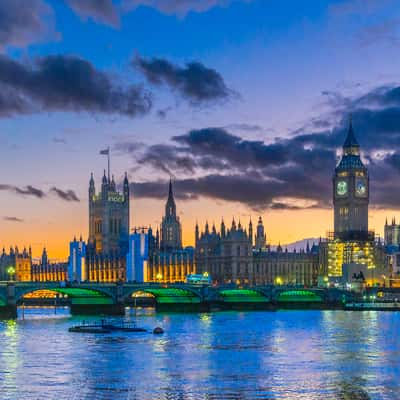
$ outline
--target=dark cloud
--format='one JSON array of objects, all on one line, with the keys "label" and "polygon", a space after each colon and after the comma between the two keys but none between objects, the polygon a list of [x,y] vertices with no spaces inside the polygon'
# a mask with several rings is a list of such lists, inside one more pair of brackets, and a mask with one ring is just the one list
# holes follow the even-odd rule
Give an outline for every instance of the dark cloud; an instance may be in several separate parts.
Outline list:
[{"label": "dark cloud", "polygon": [[[317,119],[320,130],[298,130],[295,135],[268,143],[262,141],[245,139],[222,128],[210,128],[195,130],[173,137],[170,144],[143,146],[133,154],[136,165],[147,165],[156,171],[182,177],[175,182],[177,194],[182,199],[205,197],[222,200],[240,202],[254,209],[297,209],[330,207],[332,194],[332,177],[337,160],[337,152],[341,147],[347,134],[349,115],[352,111],[353,125],[362,150],[362,156],[370,172],[371,184],[371,206],[378,208],[400,208],[400,187],[398,183],[400,176],[400,86],[382,86],[354,99],[337,96],[331,114],[326,117],[335,123],[327,125],[323,123],[322,117]],[[135,196],[165,198],[163,187],[166,182],[151,181],[133,184]]]},{"label": "dark cloud", "polygon": [[11,222],[23,222],[23,219],[12,216],[4,216],[3,219],[4,221]]},{"label": "dark cloud", "polygon": [[225,127],[224,128],[228,130],[233,130],[249,132],[259,132],[263,131],[263,128],[261,126],[254,124],[240,123],[236,123],[234,124],[230,124]]},{"label": "dark cloud", "polygon": [[[35,197],[39,199],[42,199],[46,197],[46,193],[41,189],[31,186],[33,185],[28,185],[24,187],[20,187],[12,185],[6,184],[0,184],[0,191],[6,191],[20,195],[25,196],[30,196]],[[79,198],[73,190],[67,190],[65,191],[55,187],[52,187],[48,193],[53,193],[57,195],[61,199],[65,201],[73,201],[80,202]]]},{"label": "dark cloud", "polygon": [[90,18],[96,22],[106,24],[118,29],[120,22],[121,16],[141,6],[151,7],[165,14],[183,17],[191,11],[201,13],[217,6],[225,7],[234,2],[250,2],[254,0],[161,0],[63,0],[70,6],[72,10],[85,20]]},{"label": "dark cloud", "polygon": [[50,190],[50,192],[55,194],[61,199],[69,202],[73,201],[74,202],[79,202],[80,200],[76,194],[73,190],[68,190],[64,191],[56,187],[52,187]]},{"label": "dark cloud", "polygon": [[48,36],[55,35],[52,29],[53,21],[53,13],[50,7],[42,0],[0,0],[0,49],[8,46],[23,47],[27,45],[43,39]]},{"label": "dark cloud", "polygon": [[[290,209],[296,209],[316,207],[317,203],[314,195],[309,191],[310,185],[306,183],[305,185],[297,185],[298,190],[295,195],[299,202],[299,206],[276,202],[275,198],[279,196],[285,196],[293,194],[294,189],[287,186],[284,182],[280,183],[243,174],[227,175],[214,174],[196,178],[182,179],[174,181],[174,191],[177,198],[185,200],[192,200],[201,197],[231,201],[246,204],[252,208],[258,210],[269,208]],[[157,181],[155,182],[133,183],[132,190],[136,198],[144,197],[148,197],[160,199],[165,199],[165,190],[167,183],[166,181]],[[315,203],[306,206],[302,205],[304,201],[307,197]],[[319,207],[323,207],[323,204],[318,204]]]},{"label": "dark cloud", "polygon": [[[162,0],[124,0],[123,7],[127,10],[134,9],[140,6],[147,6],[156,9],[162,13],[174,15],[183,16],[190,12],[204,12],[217,6],[225,7],[234,2],[235,0]],[[235,1],[250,2],[253,0],[237,0]]]},{"label": "dark cloud", "polygon": [[164,59],[159,58],[147,59],[138,56],[133,60],[133,65],[139,69],[150,83],[156,85],[160,85],[164,84],[176,91],[189,100],[191,104],[196,105],[230,99],[235,93],[227,87],[222,77],[216,70],[205,67],[201,62],[192,62],[188,63],[183,67],[178,66]]},{"label": "dark cloud", "polygon": [[13,192],[20,195],[27,196],[32,196],[40,199],[45,197],[45,193],[40,189],[34,187],[30,185],[28,185],[24,187],[18,187],[13,185],[5,184],[0,184],[0,191],[6,191]]},{"label": "dark cloud", "polygon": [[83,19],[92,18],[94,21],[110,25],[114,27],[118,27],[120,22],[120,18],[119,13],[116,6],[112,0],[65,0],[68,5]]},{"label": "dark cloud", "polygon": [[23,188],[15,187],[16,194],[17,193],[22,195],[35,196],[33,197],[41,198],[45,197],[45,196],[44,192],[40,189],[34,187],[30,185],[27,185],[27,186]]},{"label": "dark cloud", "polygon": [[102,113],[110,115],[117,114],[132,117],[145,114],[150,110],[152,105],[150,95],[139,86],[132,85],[123,87],[105,73],[96,69],[91,63],[78,57],[61,55],[41,57],[34,60],[32,64],[24,64],[3,55],[0,58],[0,115],[8,115],[46,111],[64,111]]}]

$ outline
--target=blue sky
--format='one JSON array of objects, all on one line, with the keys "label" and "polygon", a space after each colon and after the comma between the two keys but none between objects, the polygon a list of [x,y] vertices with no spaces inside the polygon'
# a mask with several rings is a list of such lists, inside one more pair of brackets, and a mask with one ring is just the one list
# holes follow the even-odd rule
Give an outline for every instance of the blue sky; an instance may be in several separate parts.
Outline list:
[{"label": "blue sky", "polygon": [[[0,143],[2,150],[2,166],[0,173],[2,219],[0,223],[1,241],[3,245],[37,243],[37,249],[46,244],[57,256],[67,252],[67,242],[74,234],[87,233],[87,183],[91,170],[99,182],[106,161],[98,153],[103,147],[112,147],[112,168],[118,180],[126,170],[133,184],[132,225],[155,224],[161,217],[164,194],[162,189],[170,174],[174,176],[179,209],[183,220],[186,244],[192,243],[194,220],[202,222],[227,218],[263,214],[271,242],[286,242],[323,235],[331,226],[332,218],[328,205],[330,180],[335,161],[320,168],[324,174],[315,178],[315,193],[309,196],[300,195],[296,183],[300,180],[283,174],[288,165],[273,164],[268,171],[255,160],[254,148],[288,140],[284,146],[293,146],[292,138],[300,134],[313,136],[321,132],[332,140],[329,149],[332,155],[340,145],[349,112],[353,112],[356,133],[375,167],[377,182],[381,173],[388,177],[388,183],[372,202],[371,224],[381,232],[383,218],[397,209],[389,183],[397,178],[397,148],[386,145],[384,140],[396,142],[397,127],[380,131],[377,115],[365,117],[365,110],[397,111],[397,100],[387,106],[386,95],[398,86],[400,58],[398,54],[400,5],[394,0],[277,1],[271,0],[224,1],[90,0],[34,0],[23,10],[17,4],[22,1],[5,0],[0,7],[8,22],[0,30],[0,47],[4,63],[15,61],[28,71],[37,71],[41,60],[54,56],[70,57],[89,63],[96,72],[105,75],[114,88],[125,95],[128,88],[137,85],[151,97],[151,107],[137,116],[119,110],[91,108],[74,98],[79,109],[46,103],[53,89],[61,99],[60,89],[40,81],[44,92],[32,86],[28,88],[12,84],[0,75],[0,92],[10,89],[28,99],[32,108],[0,114]],[[183,136],[193,130],[205,135],[210,133],[209,128],[221,128],[253,154],[243,156],[255,161],[242,168],[227,150],[223,170],[206,168],[199,148],[182,149],[172,137]],[[279,179],[284,186],[293,187],[293,191],[283,190],[274,197],[268,191],[265,202],[249,191],[247,200],[232,192],[246,190],[226,181],[231,190],[212,187],[207,178],[217,175],[223,179],[234,175],[241,182],[260,176],[260,188],[254,187],[256,193],[263,193],[268,182]],[[222,91],[206,99],[184,90],[190,79],[197,86],[219,84]],[[54,186],[65,191],[72,190],[81,201],[67,201],[50,192]],[[24,188],[29,185],[43,191],[43,197],[17,193],[13,187]],[[307,165],[297,164],[296,169],[306,171],[322,155],[316,151],[307,160]],[[162,60],[169,72],[157,70],[156,83],[151,82],[155,60]],[[364,105],[363,100],[383,87],[378,103]],[[193,76],[187,63],[200,62],[202,76]],[[300,225],[315,212],[319,215],[315,224]],[[286,226],[296,217],[300,226],[293,231]],[[383,144],[372,146],[374,135],[382,135]],[[385,154],[383,164],[373,157],[376,151]],[[178,167],[189,160],[196,163],[188,169]],[[12,25],[23,14],[25,23]],[[137,61],[147,62],[146,67],[138,68]],[[162,157],[168,157],[167,163],[160,166]],[[216,81],[206,82],[210,74]]]}]

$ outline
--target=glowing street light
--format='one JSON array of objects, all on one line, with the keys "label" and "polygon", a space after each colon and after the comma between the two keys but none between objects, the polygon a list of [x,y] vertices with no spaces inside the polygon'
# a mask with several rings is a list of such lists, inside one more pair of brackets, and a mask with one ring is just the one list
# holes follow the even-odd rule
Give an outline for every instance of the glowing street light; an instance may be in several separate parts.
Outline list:
[{"label": "glowing street light", "polygon": [[160,273],[157,273],[156,278],[158,281],[161,281],[163,277],[164,276]]},{"label": "glowing street light", "polygon": [[12,281],[14,276],[16,271],[14,267],[12,266],[10,266],[7,268],[7,272],[10,278],[10,281],[11,279]]},{"label": "glowing street light", "polygon": [[276,280],[275,279],[277,285],[282,285],[283,281],[281,277],[277,277]]}]

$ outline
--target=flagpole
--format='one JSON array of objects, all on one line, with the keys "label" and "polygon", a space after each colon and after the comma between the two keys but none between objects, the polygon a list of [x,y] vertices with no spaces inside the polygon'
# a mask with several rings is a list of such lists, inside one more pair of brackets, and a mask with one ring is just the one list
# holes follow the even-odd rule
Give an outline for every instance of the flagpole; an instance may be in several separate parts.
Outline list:
[{"label": "flagpole", "polygon": [[108,153],[107,151],[108,159],[108,180],[110,183],[110,149],[108,146]]}]

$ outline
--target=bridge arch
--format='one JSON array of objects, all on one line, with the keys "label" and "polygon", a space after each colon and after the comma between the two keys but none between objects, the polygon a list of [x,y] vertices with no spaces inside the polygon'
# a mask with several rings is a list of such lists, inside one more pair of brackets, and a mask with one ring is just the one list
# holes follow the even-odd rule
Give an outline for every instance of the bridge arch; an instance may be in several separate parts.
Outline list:
[{"label": "bridge arch", "polygon": [[286,289],[288,290],[283,290],[278,293],[277,297],[277,301],[281,303],[289,303],[293,302],[298,303],[321,303],[324,301],[322,293],[317,292],[313,290],[301,289]]},{"label": "bridge arch", "polygon": [[124,300],[131,298],[135,293],[142,292],[147,293],[153,296],[155,300],[158,304],[178,303],[183,304],[197,304],[201,302],[201,297],[199,293],[191,288],[187,288],[172,286],[165,287],[143,286],[141,287],[139,286],[134,288],[130,288],[125,292],[124,296]]},{"label": "bridge arch", "polygon": [[16,294],[16,299],[17,303],[22,301],[23,297],[27,294],[33,293],[37,292],[41,290],[45,290],[56,293],[60,294],[65,295],[69,298],[72,304],[113,304],[114,302],[113,296],[103,290],[73,287],[62,287],[56,286],[52,287],[40,286],[26,286],[28,287],[18,288],[18,292]]},{"label": "bridge arch", "polygon": [[223,301],[229,303],[256,303],[269,302],[270,300],[269,296],[261,289],[226,289],[222,288],[217,291],[218,297]]}]

